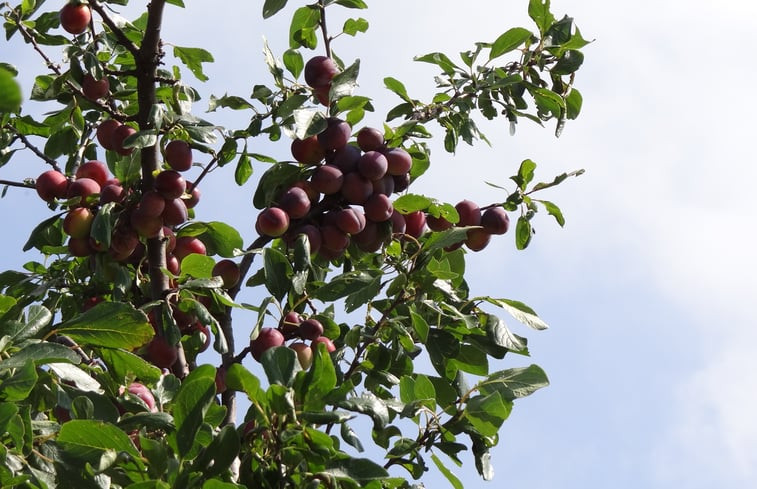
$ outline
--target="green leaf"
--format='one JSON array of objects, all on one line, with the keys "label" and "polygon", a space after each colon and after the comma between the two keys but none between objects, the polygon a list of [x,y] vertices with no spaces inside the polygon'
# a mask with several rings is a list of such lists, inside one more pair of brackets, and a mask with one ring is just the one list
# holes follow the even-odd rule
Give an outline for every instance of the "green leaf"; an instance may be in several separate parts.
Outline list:
[{"label": "green leaf", "polygon": [[124,350],[109,348],[101,348],[99,357],[107,366],[112,378],[118,382],[123,383],[128,377],[134,377],[145,382],[157,382],[161,377],[161,370],[138,356],[128,351]]},{"label": "green leaf", "polygon": [[291,264],[285,254],[273,248],[265,248],[263,252],[265,277],[266,281],[265,284],[270,293],[279,300],[282,300],[289,290],[291,285],[291,279],[293,272]]},{"label": "green leaf", "polygon": [[416,211],[424,210],[432,204],[432,199],[422,195],[408,193],[400,196],[393,203],[394,209],[403,214],[407,214]]},{"label": "green leaf", "polygon": [[511,332],[504,322],[499,318],[493,315],[487,315],[486,330],[488,338],[497,345],[517,352],[525,350],[526,346],[525,339]]},{"label": "green leaf", "polygon": [[536,330],[543,330],[548,329],[548,325],[544,321],[540,319],[535,311],[527,305],[522,302],[510,299],[500,299],[484,298],[489,302],[503,308],[517,320],[526,325]]},{"label": "green leaf", "polygon": [[538,27],[541,34],[543,35],[555,20],[553,15],[550,11],[550,0],[529,0],[528,14]]},{"label": "green leaf", "polygon": [[304,67],[304,63],[303,58],[300,52],[293,49],[289,49],[283,53],[283,60],[284,64],[288,71],[292,74],[294,78],[298,78],[300,75]]},{"label": "green leaf", "polygon": [[324,345],[319,343],[316,348],[313,348],[313,362],[310,368],[304,377],[303,381],[305,390],[304,401],[304,410],[311,411],[322,411],[326,405],[325,400],[326,395],[337,385],[337,377],[334,365]]},{"label": "green leaf", "polygon": [[573,120],[577,118],[580,112],[582,107],[583,99],[581,93],[573,87],[565,98],[567,114],[566,114],[568,119]]},{"label": "green leaf", "polygon": [[40,332],[44,330],[50,323],[53,318],[51,311],[45,307],[37,304],[34,304],[28,307],[26,322],[23,329],[17,333],[14,337],[16,341],[19,341],[36,336]]},{"label": "green leaf", "polygon": [[446,74],[450,75],[454,74],[455,70],[460,70],[460,68],[449,59],[445,54],[438,52],[434,52],[421,56],[415,57],[414,60],[417,61],[435,64],[441,68]]},{"label": "green leaf", "polygon": [[62,362],[76,364],[81,363],[81,357],[68,347],[55,343],[47,342],[31,343],[8,358],[0,361],[0,369],[17,368],[23,367],[28,361],[32,361],[34,364],[39,366],[54,362]]},{"label": "green leaf", "polygon": [[134,349],[147,343],[155,334],[144,313],[134,308],[131,304],[115,302],[101,302],[92,308],[59,325],[57,332],[70,337],[79,344],[113,348]]},{"label": "green leaf", "polygon": [[532,228],[530,222],[527,217],[521,215],[518,219],[516,226],[516,247],[518,250],[522,250],[526,248],[530,242],[533,234]]},{"label": "green leaf", "polygon": [[559,75],[568,75],[577,71],[583,63],[584,59],[584,54],[577,50],[568,50],[550,70],[552,74]]},{"label": "green leaf", "polygon": [[19,111],[23,99],[20,86],[17,82],[13,73],[4,67],[0,67],[0,113],[15,113]]},{"label": "green leaf", "polygon": [[96,460],[107,450],[113,450],[117,452],[125,452],[132,456],[134,460],[139,460],[141,456],[126,433],[114,425],[94,420],[71,420],[61,426],[57,440],[63,447],[67,454],[79,459],[92,462]]},{"label": "green leaf", "polygon": [[462,483],[447,467],[433,452],[431,456],[432,460],[440,471],[447,479],[455,489],[465,489]]},{"label": "green leaf", "polygon": [[285,7],[287,3],[287,0],[265,0],[263,7],[262,14],[264,19],[269,18]]},{"label": "green leaf", "polygon": [[354,480],[361,486],[373,481],[382,481],[390,476],[383,467],[368,459],[358,458],[344,458],[342,459],[331,460],[327,462],[326,469],[322,472],[338,479]]},{"label": "green leaf", "polygon": [[202,62],[213,62],[214,59],[211,53],[204,49],[200,48],[184,47],[174,46],[174,55],[182,61],[190,70],[199,81],[207,81],[208,77],[202,72]]},{"label": "green leaf", "polygon": [[335,99],[339,99],[346,96],[351,96],[358,85],[357,80],[359,74],[360,60],[356,59],[353,64],[347,67],[333,78],[331,82],[330,94],[330,98]]},{"label": "green leaf", "polygon": [[246,152],[243,152],[240,156],[235,171],[235,182],[240,186],[244,185],[249,179],[253,173],[253,169],[250,158]]},{"label": "green leaf", "polygon": [[355,36],[359,32],[365,32],[369,29],[369,24],[367,20],[363,18],[359,18],[355,19],[350,18],[345,21],[343,28],[343,32],[348,35]]},{"label": "green leaf", "polygon": [[47,246],[61,246],[65,241],[65,234],[62,228],[61,220],[58,214],[39,223],[33,230],[29,238],[23,247],[23,251],[28,251],[34,248],[41,250]]},{"label": "green leaf", "polygon": [[374,420],[374,429],[381,430],[389,423],[389,413],[388,408],[385,402],[377,397],[372,392],[363,392],[360,397],[355,397],[337,402],[337,406],[348,410],[358,412],[369,415]]},{"label": "green leaf", "polygon": [[368,8],[367,4],[362,0],[334,0],[336,4],[349,8],[358,9],[364,9]]},{"label": "green leaf", "polygon": [[285,386],[291,386],[296,374],[301,368],[295,351],[285,346],[270,348],[264,352],[261,358],[261,362],[270,384],[279,384]]},{"label": "green leaf", "polygon": [[209,407],[215,398],[215,368],[206,364],[197,368],[184,380],[179,391],[174,399],[174,419],[177,429],[175,436],[176,446],[181,457],[185,455],[191,450]]},{"label": "green leaf", "polygon": [[492,374],[484,380],[479,383],[477,387],[481,393],[488,394],[496,391],[500,394],[502,398],[509,401],[528,396],[536,391],[549,385],[549,381],[547,376],[543,369],[537,365],[533,364],[527,367],[514,368],[496,372]]},{"label": "green leaf", "polygon": [[314,292],[312,296],[316,299],[326,302],[333,302],[354,292],[356,288],[369,286],[374,279],[374,277],[366,272],[362,271],[355,271],[342,274],[335,277]]},{"label": "green leaf", "polygon": [[[383,80],[387,89],[393,92],[399,96],[408,103],[412,103],[412,101],[408,95],[405,87],[403,83],[396,79],[391,77],[387,77]],[[392,118],[387,117],[388,121]]]},{"label": "green leaf", "polygon": [[487,395],[481,395],[470,398],[467,403],[464,411],[465,417],[476,430],[480,434],[487,437],[496,435],[503,422],[507,419],[512,409],[512,403],[504,400],[498,392],[493,392]]},{"label": "green leaf", "polygon": [[38,376],[36,369],[35,364],[32,360],[28,360],[23,366],[16,368],[12,375],[0,381],[0,400],[7,401],[21,401],[27,399],[37,382]]},{"label": "green leaf", "polygon": [[234,363],[228,367],[225,379],[226,381],[227,388],[230,389],[246,393],[249,398],[254,400],[262,397],[262,392],[260,388],[260,382],[257,377],[250,372],[239,363]]},{"label": "green leaf", "polygon": [[240,447],[240,441],[238,433],[233,425],[226,425],[221,430],[214,438],[205,451],[205,455],[209,455],[206,460],[198,460],[195,466],[200,467],[205,477],[212,477],[221,474],[227,470],[233,462],[239,453]]},{"label": "green leaf", "polygon": [[321,18],[319,9],[314,6],[304,6],[297,9],[293,15],[289,31],[289,44],[290,48],[294,49],[301,46],[313,49],[317,44],[317,40],[316,31],[319,25]]},{"label": "green leaf", "polygon": [[536,200],[542,204],[543,204],[548,213],[554,217],[558,224],[562,227],[565,223],[565,219],[559,207],[553,203],[549,201],[543,200]]},{"label": "green leaf", "polygon": [[532,36],[532,33],[527,29],[519,27],[515,27],[510,29],[498,37],[491,46],[489,61],[515,49],[522,44]]},{"label": "green leaf", "polygon": [[196,278],[210,278],[213,276],[212,271],[215,265],[215,260],[211,257],[205,255],[201,255],[196,253],[192,253],[181,260],[181,275]]}]

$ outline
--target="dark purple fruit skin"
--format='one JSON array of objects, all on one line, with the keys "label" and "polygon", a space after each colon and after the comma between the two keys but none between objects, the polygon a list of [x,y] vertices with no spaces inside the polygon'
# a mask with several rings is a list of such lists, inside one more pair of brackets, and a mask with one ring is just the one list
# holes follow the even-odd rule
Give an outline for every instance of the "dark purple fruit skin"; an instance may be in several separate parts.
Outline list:
[{"label": "dark purple fruit skin", "polygon": [[381,150],[384,146],[384,137],[382,132],[376,128],[368,127],[364,127],[357,133],[357,143],[361,150],[365,152]]},{"label": "dark purple fruit skin", "polygon": [[357,167],[357,164],[361,157],[361,151],[355,146],[349,144],[327,155],[326,160],[327,163],[337,166],[344,173],[355,171]]},{"label": "dark purple fruit skin", "polygon": [[392,149],[385,151],[384,154],[388,162],[388,172],[392,175],[402,175],[407,173],[410,171],[412,164],[412,158],[408,152],[401,148],[392,148]]},{"label": "dark purple fruit skin", "polygon": [[316,136],[312,136],[305,139],[297,139],[293,140],[290,147],[292,155],[298,162],[309,165],[314,165],[320,163],[324,158],[324,152],[320,145]]},{"label": "dark purple fruit skin", "polygon": [[361,175],[359,172],[354,171],[345,174],[341,190],[341,194],[348,203],[362,205],[374,192],[374,186],[372,182]]},{"label": "dark purple fruit skin", "polygon": [[180,140],[172,140],[166,145],[165,152],[166,161],[173,170],[180,171],[188,171],[192,166],[193,160],[191,147],[186,141]]},{"label": "dark purple fruit skin", "polygon": [[304,77],[307,84],[313,88],[321,88],[329,85],[331,81],[338,72],[338,67],[334,61],[334,60],[325,56],[315,56],[306,63],[304,70]]},{"label": "dark purple fruit skin", "polygon": [[460,218],[457,224],[459,226],[476,226],[480,225],[481,219],[481,212],[479,206],[468,199],[461,201],[455,206]]},{"label": "dark purple fruit skin", "polygon": [[186,182],[179,172],[172,170],[163,170],[155,178],[154,184],[156,191],[162,195],[166,199],[176,199],[181,197],[186,191]]},{"label": "dark purple fruit skin", "polygon": [[362,155],[357,164],[358,171],[365,177],[371,181],[375,181],[383,178],[386,174],[388,166],[388,162],[385,156],[381,153],[377,151],[368,151]]},{"label": "dark purple fruit skin", "polygon": [[506,233],[509,228],[509,217],[505,210],[501,207],[493,207],[484,211],[481,218],[481,224],[485,230],[491,234],[501,235]]},{"label": "dark purple fruit skin", "polygon": [[317,320],[313,318],[309,318],[301,322],[299,326],[299,331],[300,335],[303,339],[314,340],[322,335],[324,330],[323,325]]},{"label": "dark purple fruit skin", "polygon": [[351,134],[351,129],[348,123],[338,118],[329,118],[327,121],[327,128],[316,136],[319,143],[325,152],[338,150],[346,146]]},{"label": "dark purple fruit skin", "polygon": [[390,219],[394,210],[391,202],[387,196],[383,194],[373,194],[366,202],[364,205],[364,209],[366,218],[375,222],[382,222]]},{"label": "dark purple fruit skin", "polygon": [[342,188],[344,177],[340,169],[333,165],[324,165],[317,168],[311,177],[310,181],[313,188],[317,191],[323,194],[328,195],[337,193]]},{"label": "dark purple fruit skin", "polygon": [[291,187],[284,192],[279,199],[278,204],[287,213],[291,219],[298,219],[304,217],[309,212],[311,205],[310,200],[305,190],[299,187]]}]

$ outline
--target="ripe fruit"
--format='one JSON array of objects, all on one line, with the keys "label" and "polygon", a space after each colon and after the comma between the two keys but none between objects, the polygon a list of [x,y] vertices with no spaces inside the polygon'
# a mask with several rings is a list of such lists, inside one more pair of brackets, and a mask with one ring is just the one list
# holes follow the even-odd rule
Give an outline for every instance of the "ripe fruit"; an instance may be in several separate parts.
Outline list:
[{"label": "ripe fruit", "polygon": [[334,225],[328,224],[320,226],[321,242],[322,242],[321,247],[334,252],[341,252],[345,250],[350,243],[350,239],[349,235]]},{"label": "ripe fruit", "polygon": [[334,60],[325,56],[315,56],[306,63],[304,70],[304,77],[306,82],[310,87],[317,88],[328,86],[333,78],[338,72],[338,67]]},{"label": "ripe fruit", "polygon": [[335,222],[337,227],[346,233],[351,234],[356,234],[360,232],[365,228],[366,222],[364,214],[350,207],[340,210],[336,213]]},{"label": "ripe fruit", "polygon": [[108,170],[106,164],[99,161],[93,160],[81,164],[77,169],[75,175],[75,179],[88,178],[95,180],[101,187],[106,185],[109,177]]},{"label": "ripe fruit", "polygon": [[392,148],[392,149],[385,151],[384,154],[388,162],[388,173],[392,175],[402,175],[407,173],[410,171],[412,164],[412,158],[408,152],[401,148]]},{"label": "ripe fruit", "polygon": [[321,162],[324,158],[324,152],[320,145],[316,136],[311,136],[305,139],[296,139],[291,142],[291,153],[295,160],[306,165],[315,165]]},{"label": "ripe fruit", "polygon": [[151,391],[147,387],[140,383],[134,382],[129,385],[126,390],[131,394],[135,395],[142,400],[151,412],[157,412],[157,409],[155,399]]},{"label": "ripe fruit", "polygon": [[319,337],[323,335],[324,328],[321,322],[313,318],[310,318],[305,320],[300,324],[299,329],[300,336],[304,339],[310,340],[314,340]]},{"label": "ripe fruit", "polygon": [[480,225],[481,219],[481,212],[479,206],[473,202],[467,199],[458,203],[455,207],[459,215],[459,220],[456,226],[476,226]]},{"label": "ripe fruit", "polygon": [[75,2],[70,2],[63,6],[59,13],[61,26],[68,32],[75,35],[83,33],[86,29],[91,19],[91,12],[89,6]]},{"label": "ripe fruit", "polygon": [[180,171],[184,171],[189,170],[192,166],[193,160],[191,147],[186,141],[180,140],[173,140],[165,146],[165,158],[167,163],[173,170]]},{"label": "ripe fruit", "polygon": [[260,361],[264,352],[271,348],[284,345],[285,340],[283,334],[278,329],[270,328],[261,328],[261,329],[258,335],[250,344],[250,350],[252,355],[256,360]]},{"label": "ripe fruit", "polygon": [[85,257],[91,255],[94,251],[91,246],[89,237],[78,238],[70,237],[68,243],[68,248],[71,255],[78,257]]},{"label": "ripe fruit", "polygon": [[358,171],[366,178],[372,181],[375,181],[383,178],[387,171],[388,166],[388,162],[385,156],[381,153],[377,151],[368,151],[362,155],[357,164]]},{"label": "ripe fruit", "polygon": [[122,186],[118,184],[108,184],[101,188],[100,197],[100,204],[105,204],[111,202],[121,202],[125,196],[125,192]]},{"label": "ripe fruit", "polygon": [[290,311],[283,317],[280,323],[279,328],[285,336],[290,336],[297,332],[300,324],[302,320],[299,314],[294,311]]},{"label": "ripe fruit", "polygon": [[341,191],[342,196],[349,204],[363,204],[374,192],[374,184],[355,170],[344,175]]},{"label": "ripe fruit", "polygon": [[484,249],[488,244],[491,238],[491,234],[482,228],[476,228],[468,231],[467,234],[467,239],[465,240],[465,244],[470,250],[475,251],[480,251]]},{"label": "ripe fruit", "polygon": [[130,126],[122,124],[113,130],[111,143],[112,149],[122,155],[128,155],[133,152],[133,148],[124,148],[123,145],[125,139],[137,132],[136,130]]},{"label": "ripe fruit", "polygon": [[223,288],[229,289],[235,286],[239,281],[241,276],[239,266],[233,261],[229,259],[225,259],[216,263],[212,270],[212,275],[221,277],[223,281]]},{"label": "ripe fruit", "polygon": [[110,85],[108,79],[104,77],[97,81],[90,73],[84,75],[82,82],[82,92],[87,99],[95,101],[106,96],[109,92]]},{"label": "ripe fruit", "polygon": [[203,242],[197,238],[192,236],[181,236],[176,238],[176,243],[174,251],[174,254],[180,261],[188,255],[194,253],[204,255],[208,252]]},{"label": "ripe fruit", "polygon": [[285,211],[291,219],[297,219],[306,216],[310,209],[311,203],[306,191],[298,187],[291,187],[283,193],[279,199],[279,207]]},{"label": "ripe fruit", "polygon": [[189,198],[184,199],[185,206],[190,209],[196,206],[199,202],[201,197],[201,193],[199,188],[195,187],[193,183],[187,181],[187,191],[189,194]]},{"label": "ripe fruit", "polygon": [[161,368],[170,368],[176,361],[178,357],[178,351],[176,346],[169,344],[165,338],[161,336],[155,336],[147,346],[147,355],[150,361],[155,365]]},{"label": "ripe fruit", "polygon": [[117,148],[114,144],[114,131],[122,125],[119,121],[112,119],[107,119],[98,125],[96,136],[98,141],[103,148],[107,150],[114,150]]},{"label": "ripe fruit", "polygon": [[364,203],[365,217],[368,219],[375,222],[382,222],[388,220],[392,215],[394,209],[392,203],[386,195],[382,194],[374,194]]},{"label": "ripe fruit", "polygon": [[188,215],[186,206],[183,200],[179,198],[178,199],[165,200],[165,206],[163,211],[161,214],[162,219],[165,226],[177,226],[187,221]]},{"label": "ripe fruit", "polygon": [[505,234],[509,228],[509,217],[505,210],[501,207],[492,207],[483,212],[481,219],[481,224],[485,230],[491,234]]},{"label": "ripe fruit", "polygon": [[410,181],[410,173],[406,173],[401,175],[393,175],[393,178],[395,186],[394,191],[397,192],[401,192],[405,190],[409,187]]},{"label": "ripe fruit", "polygon": [[326,345],[326,349],[329,353],[334,352],[336,348],[332,340],[324,336],[320,336],[311,342],[311,348],[315,348],[318,343],[322,343]]},{"label": "ripe fruit", "polygon": [[130,225],[139,235],[145,238],[153,238],[158,237],[160,232],[163,227],[163,219],[158,215],[152,215],[141,206],[139,206],[130,214]]},{"label": "ripe fruit", "polygon": [[295,233],[295,237],[304,234],[307,238],[309,243],[310,249],[311,254],[317,253],[320,249],[322,244],[322,239],[321,234],[318,228],[311,224],[307,224],[297,228]]},{"label": "ripe fruit", "polygon": [[94,180],[90,178],[80,178],[71,183],[68,187],[66,197],[69,199],[80,197],[80,199],[77,206],[88,206],[87,199],[89,196],[100,193],[100,185]]},{"label": "ripe fruit", "polygon": [[157,217],[161,215],[165,209],[166,201],[161,195],[154,191],[149,191],[144,194],[141,199],[138,208],[143,215],[151,217]]},{"label": "ripe fruit", "polygon": [[311,366],[313,358],[313,353],[311,348],[306,344],[301,342],[292,343],[289,347],[296,352],[298,360],[303,370],[307,370]]},{"label": "ripe fruit", "polygon": [[44,172],[36,179],[35,188],[40,198],[46,202],[50,202],[57,198],[61,199],[66,197],[68,185],[69,183],[66,177],[61,172],[54,170],[49,170]]},{"label": "ripe fruit", "polygon": [[356,147],[349,144],[329,154],[326,159],[327,163],[337,166],[344,174],[356,170],[357,164],[361,156],[361,151]]},{"label": "ripe fruit", "polygon": [[364,127],[357,133],[357,143],[361,150],[365,152],[380,150],[384,145],[384,137],[382,132],[376,128]]},{"label": "ripe fruit", "polygon": [[63,221],[63,229],[68,235],[74,238],[85,238],[89,237],[90,232],[95,215],[87,208],[83,207],[70,209]]},{"label": "ripe fruit", "polygon": [[433,231],[443,231],[451,228],[454,225],[443,217],[434,217],[433,215],[429,214],[426,219],[426,222],[429,228]]},{"label": "ripe fruit", "polygon": [[154,184],[156,191],[166,199],[178,199],[186,192],[186,182],[179,172],[172,170],[166,170],[159,173],[155,178]]},{"label": "ripe fruit", "polygon": [[327,128],[316,136],[318,141],[324,151],[330,151],[337,150],[346,146],[351,134],[351,129],[348,123],[338,118],[334,117],[327,119]]},{"label": "ripe fruit", "polygon": [[406,228],[405,233],[415,238],[419,238],[425,230],[426,222],[426,214],[422,211],[415,211],[405,215]]},{"label": "ripe fruit", "polygon": [[272,237],[277,237],[283,235],[287,230],[289,226],[289,216],[284,210],[278,207],[270,207],[265,209],[258,215],[256,223],[256,229],[262,234]]},{"label": "ripe fruit", "polygon": [[311,183],[313,188],[319,192],[328,195],[338,193],[342,186],[344,177],[343,174],[339,168],[333,165],[326,164],[317,168],[311,177]]}]

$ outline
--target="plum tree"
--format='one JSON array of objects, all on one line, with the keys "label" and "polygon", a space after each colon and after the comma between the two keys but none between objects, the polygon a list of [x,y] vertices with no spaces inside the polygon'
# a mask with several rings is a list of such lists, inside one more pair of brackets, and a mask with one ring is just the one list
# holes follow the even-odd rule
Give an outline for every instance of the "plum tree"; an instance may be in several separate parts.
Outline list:
[{"label": "plum tree", "polygon": [[[543,209],[562,226],[565,218],[555,203],[536,197],[580,170],[537,183],[535,162],[505,163],[490,198],[448,203],[455,181],[436,186],[430,178],[442,162],[429,148],[455,153],[459,142],[500,144],[480,133],[478,119],[514,126],[525,119],[554,124],[558,133],[580,113],[582,97],[577,87],[585,42],[570,16],[553,16],[548,0],[523,0],[536,27],[514,27],[452,56],[438,52],[416,58],[439,72],[429,93],[412,93],[395,75],[379,77],[397,104],[364,92],[366,76],[346,45],[368,30],[368,20],[349,15],[337,31],[332,19],[368,8],[362,0],[261,1],[264,19],[291,10],[290,25],[264,46],[259,70],[230,65],[233,45],[222,56],[163,37],[182,8],[194,12],[188,1],[152,0],[143,7],[127,0],[43,2],[17,0],[0,4],[5,36],[0,41],[0,166],[27,173],[20,181],[3,180],[2,203],[34,191],[45,204],[2,209],[37,213],[23,251],[40,256],[25,259],[23,269],[0,271],[0,406],[0,487],[126,487],[405,488],[423,485],[429,470],[461,487],[443,457],[462,463],[468,449],[481,476],[492,477],[491,452],[515,402],[549,383],[542,368],[513,366],[512,356],[539,353],[499,317],[505,313],[538,330],[546,324],[520,300],[472,294],[465,259],[474,251],[509,253],[504,235],[513,219],[515,250],[527,247]],[[240,95],[211,81],[225,69],[251,88]],[[246,5],[223,25],[234,29],[248,13]],[[464,178],[476,183],[476,165],[465,162]],[[248,31],[235,33],[233,42],[249,48]],[[368,437],[355,435],[362,417]],[[247,224],[232,226],[223,220],[234,217]],[[40,63],[26,63],[26,55],[39,56]],[[407,52],[419,41],[408,35]],[[211,72],[213,61],[230,64]]]}]

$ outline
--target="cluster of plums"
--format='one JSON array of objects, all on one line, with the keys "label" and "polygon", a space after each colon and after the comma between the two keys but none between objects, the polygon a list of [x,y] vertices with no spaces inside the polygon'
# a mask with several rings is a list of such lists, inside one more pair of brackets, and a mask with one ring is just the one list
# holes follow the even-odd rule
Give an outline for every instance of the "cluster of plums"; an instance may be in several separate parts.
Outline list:
[{"label": "cluster of plums", "polygon": [[[287,346],[295,351],[303,369],[309,368],[312,362],[313,353],[312,349],[319,343],[324,343],[327,351],[332,353],[336,348],[331,339],[324,335],[324,328],[321,322],[315,318],[302,318],[297,312],[291,311],[283,316],[277,328],[265,327],[260,330],[258,335],[250,344],[250,351],[253,357],[259,361],[266,350],[279,346],[285,346],[288,339],[293,341]],[[310,341],[309,345],[303,341]]]},{"label": "cluster of plums", "polygon": [[[368,252],[378,251],[392,234],[419,237],[428,229],[436,231],[452,227],[452,223],[419,211],[403,214],[394,209],[391,199],[392,193],[404,191],[410,184],[411,155],[403,149],[387,147],[383,133],[376,128],[366,127],[357,132],[354,143],[350,143],[352,129],[346,121],[334,117],[327,119],[326,128],[315,136],[294,140],[291,145],[291,152],[294,159],[309,170],[307,178],[296,182],[281,192],[270,206],[261,211],[257,218],[256,229],[260,234],[272,237],[282,237],[291,244],[299,234],[306,234],[312,252],[330,259],[340,257],[353,241],[359,249]],[[464,243],[470,250],[479,251],[487,245],[492,234],[504,234],[509,226],[509,218],[502,207],[491,207],[483,211],[471,201],[464,200],[456,206],[460,219],[456,226],[483,226],[469,231]],[[327,102],[332,79],[339,72],[336,63],[328,57],[316,56],[307,62],[304,70],[306,83],[312,88],[319,100]]]}]

